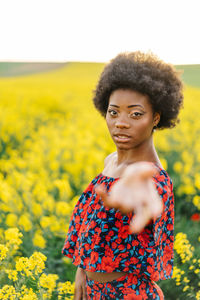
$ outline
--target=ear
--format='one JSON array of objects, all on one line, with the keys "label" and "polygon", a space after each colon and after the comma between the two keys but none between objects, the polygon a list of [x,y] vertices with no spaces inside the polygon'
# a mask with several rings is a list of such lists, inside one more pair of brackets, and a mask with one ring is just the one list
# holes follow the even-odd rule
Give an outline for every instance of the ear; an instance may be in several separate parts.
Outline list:
[{"label": "ear", "polygon": [[153,123],[156,128],[160,120],[160,116],[161,116],[160,112],[155,112],[154,114]]}]

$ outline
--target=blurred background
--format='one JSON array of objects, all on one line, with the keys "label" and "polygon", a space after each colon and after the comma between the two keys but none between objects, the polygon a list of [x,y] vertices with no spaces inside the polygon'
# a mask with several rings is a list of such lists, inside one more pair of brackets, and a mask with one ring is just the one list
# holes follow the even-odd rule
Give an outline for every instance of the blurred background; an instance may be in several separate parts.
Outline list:
[{"label": "blurred background", "polygon": [[104,120],[93,107],[92,96],[100,74],[107,62],[121,52],[141,50],[145,52],[151,51],[165,61],[174,65],[176,69],[181,71],[181,76],[184,83],[184,107],[180,115],[180,123],[173,129],[155,132],[155,144],[163,165],[173,180],[175,197],[175,241],[174,248],[175,260],[173,278],[159,283],[165,295],[165,299],[200,299],[200,117],[200,45],[198,41],[199,22],[198,1],[144,1],[125,0],[47,1],[16,1],[8,0],[0,3],[0,35],[1,39],[0,54],[0,201],[0,299],[10,299],[14,295],[19,299],[73,299],[74,282],[76,267],[72,265],[71,260],[61,254],[70,217],[79,196],[93,178],[102,171],[104,158],[115,149],[107,131]]}]

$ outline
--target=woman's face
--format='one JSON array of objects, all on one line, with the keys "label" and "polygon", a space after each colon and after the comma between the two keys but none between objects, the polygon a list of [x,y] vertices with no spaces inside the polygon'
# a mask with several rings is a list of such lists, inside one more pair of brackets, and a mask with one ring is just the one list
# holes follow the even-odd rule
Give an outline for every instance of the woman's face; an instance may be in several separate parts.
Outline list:
[{"label": "woman's face", "polygon": [[106,117],[106,122],[112,138],[116,145],[120,149],[126,149],[137,148],[149,141],[152,135],[153,127],[157,125],[160,119],[159,113],[153,113],[153,112],[148,96],[140,93],[136,91],[127,89],[118,89],[113,92],[110,96],[109,101]]}]

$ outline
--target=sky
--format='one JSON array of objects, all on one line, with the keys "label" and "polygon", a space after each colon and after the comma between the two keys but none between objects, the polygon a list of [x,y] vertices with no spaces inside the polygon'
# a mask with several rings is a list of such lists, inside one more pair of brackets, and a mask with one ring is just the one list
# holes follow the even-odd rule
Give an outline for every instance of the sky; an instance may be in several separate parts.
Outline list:
[{"label": "sky", "polygon": [[199,10],[200,6],[200,0],[70,0],[0,0],[0,61],[53,61],[57,62],[80,61],[107,62],[121,52],[139,51],[146,52],[151,51],[166,62],[174,64],[200,64],[200,44],[199,40],[200,24]]}]

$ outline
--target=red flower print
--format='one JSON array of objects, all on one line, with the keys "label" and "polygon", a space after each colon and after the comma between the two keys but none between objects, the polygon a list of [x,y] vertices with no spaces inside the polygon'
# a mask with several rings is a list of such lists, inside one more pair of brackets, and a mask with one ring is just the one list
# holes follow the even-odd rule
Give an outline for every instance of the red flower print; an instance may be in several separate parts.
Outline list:
[{"label": "red flower print", "polygon": [[159,272],[158,271],[154,271],[154,273],[152,277],[152,280],[157,281],[159,280]]},{"label": "red flower print", "polygon": [[77,256],[75,260],[76,264],[80,264],[81,260],[80,256]]},{"label": "red flower print", "polygon": [[113,252],[110,247],[106,246],[105,253],[106,256],[109,256],[113,258],[114,257]]},{"label": "red flower print", "polygon": [[121,244],[121,240],[122,242],[121,238],[118,238],[114,241],[118,244]]},{"label": "red flower print", "polygon": [[129,230],[129,225],[125,225],[123,226],[122,226],[118,233],[118,237],[121,238],[126,239],[130,233]]},{"label": "red flower print", "polygon": [[121,244],[122,245],[119,245],[118,249],[121,251],[125,249],[125,246]]},{"label": "red flower print", "polygon": [[[101,232],[101,228],[97,227],[94,229],[96,233],[100,234]],[[96,227],[96,224],[95,225]]]},{"label": "red flower print", "polygon": [[90,228],[92,228],[96,227],[96,222],[92,220],[90,224]]},{"label": "red flower print", "polygon": [[77,238],[77,236],[73,235],[71,235],[71,240],[74,242],[76,242]]},{"label": "red flower print", "polygon": [[116,249],[117,247],[117,243],[113,242],[112,243],[111,245],[113,249]]},{"label": "red flower print", "polygon": [[130,260],[130,261],[133,265],[138,263],[139,261],[139,259],[135,257],[131,257]]},{"label": "red flower print", "polygon": [[147,246],[148,248],[149,240],[149,235],[143,232],[144,233],[142,233],[138,235],[138,239],[141,243],[142,246],[146,248]]},{"label": "red flower print", "polygon": [[147,272],[150,274],[152,274],[154,270],[151,266],[147,266]]},{"label": "red flower print", "polygon": [[163,254],[164,258],[166,261],[171,259],[171,248],[169,246],[165,246]]},{"label": "red flower print", "polygon": [[121,228],[123,224],[124,223],[120,220],[119,222],[118,219],[115,223],[115,225],[117,228]]},{"label": "red flower print", "polygon": [[102,212],[98,212],[97,215],[97,217],[100,219],[106,219],[107,215],[106,213],[101,211]]},{"label": "red flower print", "polygon": [[80,256],[83,256],[84,252],[84,248],[81,248],[80,252]]},{"label": "red flower print", "polygon": [[90,244],[86,243],[85,245],[85,249],[88,251],[89,251],[91,247],[90,248]]},{"label": "red flower print", "polygon": [[75,227],[76,231],[80,231],[79,230],[81,226],[80,224],[76,224]]},{"label": "red flower print", "polygon": [[135,239],[135,240],[132,241],[132,246],[138,246],[139,245],[139,241]]},{"label": "red flower print", "polygon": [[171,264],[167,264],[166,268],[166,272],[168,276],[171,274],[172,269],[172,265]]},{"label": "red flower print", "polygon": [[169,230],[173,230],[173,224],[167,224],[167,229]]},{"label": "red flower print", "polygon": [[119,265],[119,261],[117,259],[113,261],[112,262],[112,258],[111,257],[103,256],[101,263],[102,267],[102,268],[106,270],[106,272],[113,272],[113,267],[114,269],[117,268]]},{"label": "red flower print", "polygon": [[117,256],[120,258],[124,258],[128,257],[128,253],[126,251],[125,253],[121,253]]},{"label": "red flower print", "polygon": [[121,216],[120,212],[116,212],[115,215],[116,220],[117,219],[121,219],[122,218],[122,214]]},{"label": "red flower print", "polygon": [[154,265],[154,259],[152,257],[148,257],[150,258],[147,258],[147,262],[151,265]]},{"label": "red flower print", "polygon": [[95,251],[91,252],[91,264],[95,264],[97,261],[99,256],[98,252],[93,252]]},{"label": "red flower print", "polygon": [[125,293],[124,296],[124,300],[143,300],[142,296],[138,295],[136,295],[134,291],[132,290],[134,289],[128,288],[124,288],[123,291]]},{"label": "red flower print", "polygon": [[139,254],[142,255],[144,255],[144,249],[142,248],[139,249]]},{"label": "red flower print", "polygon": [[88,265],[90,261],[90,257],[86,257],[84,260],[84,262],[87,266]]},{"label": "red flower print", "polygon": [[114,234],[115,233],[111,230],[106,236],[105,238],[107,242],[109,242],[111,238]]}]

